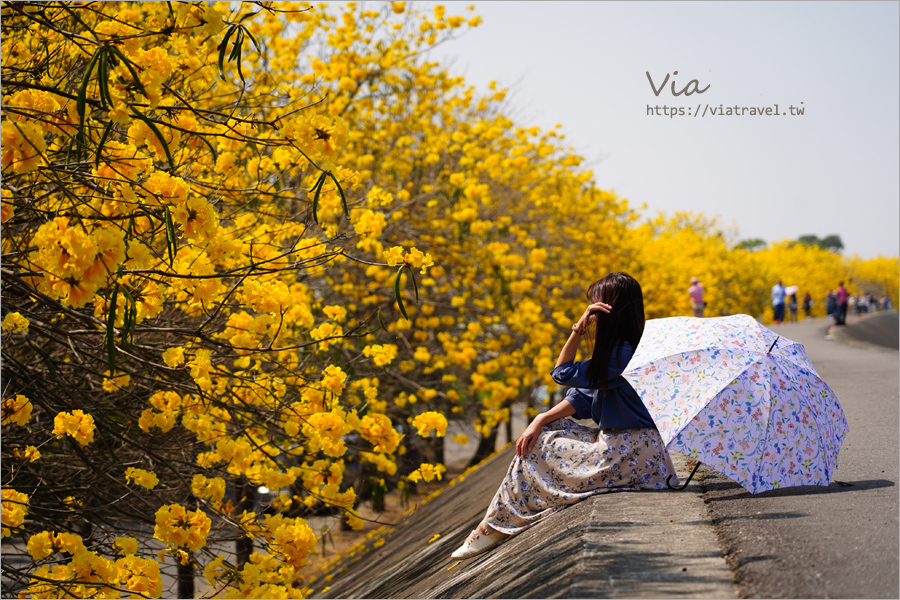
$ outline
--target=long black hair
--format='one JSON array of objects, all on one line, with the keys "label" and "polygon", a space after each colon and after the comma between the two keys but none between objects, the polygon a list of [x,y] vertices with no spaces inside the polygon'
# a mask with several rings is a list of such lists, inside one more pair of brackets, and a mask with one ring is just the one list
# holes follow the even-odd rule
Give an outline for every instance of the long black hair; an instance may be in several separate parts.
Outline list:
[{"label": "long black hair", "polygon": [[601,397],[607,393],[608,367],[612,353],[624,342],[628,342],[632,349],[636,349],[644,331],[645,319],[642,291],[640,285],[633,277],[623,272],[613,272],[590,285],[587,291],[587,298],[591,303],[602,302],[612,306],[609,313],[596,312],[596,321],[592,324],[596,331],[591,359],[587,372],[593,386],[602,389]]}]

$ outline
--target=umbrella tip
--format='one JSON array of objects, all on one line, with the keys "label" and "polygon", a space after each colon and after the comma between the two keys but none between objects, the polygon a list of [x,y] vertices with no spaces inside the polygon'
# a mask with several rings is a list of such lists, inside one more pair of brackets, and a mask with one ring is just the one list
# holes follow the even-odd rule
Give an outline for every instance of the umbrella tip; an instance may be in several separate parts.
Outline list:
[{"label": "umbrella tip", "polygon": [[780,336],[778,336],[771,346],[767,352],[769,355],[774,348],[780,338]]}]

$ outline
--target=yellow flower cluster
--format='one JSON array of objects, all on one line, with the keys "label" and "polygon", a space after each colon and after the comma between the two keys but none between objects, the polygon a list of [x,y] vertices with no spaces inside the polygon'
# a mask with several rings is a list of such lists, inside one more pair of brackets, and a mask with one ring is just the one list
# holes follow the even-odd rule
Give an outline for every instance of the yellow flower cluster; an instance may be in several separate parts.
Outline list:
[{"label": "yellow flower cluster", "polygon": [[11,424],[15,424],[22,426],[29,422],[33,410],[33,406],[29,399],[23,395],[18,394],[14,397],[3,399],[0,411],[0,424],[4,425]]},{"label": "yellow flower cluster", "polygon": [[136,484],[149,490],[153,489],[159,482],[157,475],[153,472],[133,467],[129,467],[125,472],[125,477],[126,481],[132,481]]},{"label": "yellow flower cluster", "polygon": [[0,501],[2,508],[2,537],[7,537],[11,535],[13,529],[18,530],[24,523],[28,511],[29,499],[27,495],[19,492],[11,488],[3,488],[1,493],[2,495],[2,501]]},{"label": "yellow flower cluster", "polygon": [[446,466],[439,464],[435,465],[427,463],[423,463],[414,471],[408,475],[408,479],[415,482],[422,480],[425,482],[429,482],[434,479],[441,480],[443,475],[446,471]]},{"label": "yellow flower cluster", "polygon": [[[485,436],[510,419],[510,404],[547,384],[560,336],[583,309],[584,285],[610,270],[626,270],[642,281],[648,318],[691,313],[685,282],[696,274],[706,286],[709,314],[747,312],[769,320],[768,289],[777,277],[809,288],[822,315],[824,293],[843,276],[855,291],[884,290],[897,303],[897,259],[864,261],[784,242],[753,252],[734,247],[733,236],[700,215],[646,217],[615,194],[597,189],[593,175],[566,144],[560,124],[549,130],[519,125],[504,114],[505,91],[493,83],[479,91],[425,56],[479,17],[451,15],[440,5],[419,9],[407,3],[262,3],[263,11],[232,3],[66,3],[66,10],[3,11],[2,253],[28,289],[6,294],[12,281],[4,277],[3,360],[15,358],[36,382],[50,362],[67,379],[104,393],[83,408],[100,418],[121,461],[115,473],[141,462],[141,448],[153,448],[173,469],[158,486],[155,474],[130,467],[126,480],[157,488],[150,495],[135,487],[114,503],[101,485],[91,507],[155,504],[148,519],[170,554],[186,564],[199,557],[188,553],[225,542],[231,518],[264,549],[233,569],[219,556],[203,570],[221,597],[287,597],[308,594],[294,584],[316,540],[305,523],[281,512],[337,506],[352,527],[363,526],[343,473],[355,460],[405,481],[401,457],[409,448],[394,425],[408,424],[423,436],[446,436],[447,416],[474,423]],[[73,410],[49,380],[38,409],[54,416],[53,434],[73,436],[84,448],[54,441],[23,395],[2,402],[4,428],[4,458],[26,475],[44,447],[65,478],[93,472],[84,465],[110,452],[89,443],[94,429],[92,415]],[[113,593],[101,587],[75,589],[82,582],[105,582],[144,596],[160,595],[159,563],[136,557],[137,544],[121,539],[115,569],[90,557],[71,538],[34,538],[35,557],[65,543],[74,550],[72,564],[40,565],[39,596]],[[265,518],[224,501],[226,488],[248,485],[284,490]],[[43,357],[23,334],[28,322],[54,334]],[[440,481],[444,466],[426,463],[407,476],[414,481]],[[32,507],[59,501],[50,487],[37,487],[31,497]],[[203,501],[207,514],[171,503],[191,493]],[[89,514],[73,495],[66,503],[76,524]],[[31,511],[35,531],[53,528],[43,511]],[[71,307],[93,307],[79,316]]]},{"label": "yellow flower cluster", "polygon": [[364,356],[372,358],[373,362],[376,366],[384,366],[390,364],[397,355],[398,347],[393,344],[374,344],[364,347],[363,352]]},{"label": "yellow flower cluster", "polygon": [[364,416],[361,420],[359,428],[359,432],[364,439],[374,445],[374,452],[391,454],[395,451],[400,441],[400,434],[394,429],[390,420],[386,415],[376,413]]},{"label": "yellow flower cluster", "polygon": [[211,519],[201,510],[189,511],[184,507],[178,504],[163,505],[156,513],[156,520],[153,537],[168,545],[187,549],[191,552],[196,551],[205,546],[211,525]]},{"label": "yellow flower cluster", "polygon": [[131,378],[127,373],[123,373],[116,375],[111,374],[107,369],[104,373],[103,389],[108,392],[114,392],[129,386]]},{"label": "yellow flower cluster", "polygon": [[420,414],[414,417],[411,422],[413,426],[417,429],[419,435],[423,437],[429,437],[433,429],[435,437],[444,437],[446,433],[448,423],[446,417],[441,413],[434,411],[429,411]]},{"label": "yellow flower cluster", "polygon": [[54,427],[52,433],[58,438],[68,435],[74,438],[80,445],[85,446],[91,443],[93,439],[95,427],[93,417],[80,409],[76,409],[70,413],[65,411],[58,413],[54,419]]},{"label": "yellow flower cluster", "polygon": [[57,597],[56,593],[60,588],[52,582],[64,583],[72,597],[87,597],[116,598],[120,597],[119,591],[113,588],[121,587],[130,592],[132,598],[147,597],[159,597],[163,586],[158,561],[135,556],[138,546],[134,537],[116,537],[114,545],[123,557],[114,562],[86,549],[81,537],[75,534],[44,531],[30,537],[27,543],[27,550],[35,561],[40,561],[57,552],[64,552],[71,555],[71,560],[68,564],[43,565],[35,571],[25,594],[31,597]]},{"label": "yellow flower cluster", "polygon": [[17,448],[13,449],[13,455],[20,460],[24,462],[24,461],[33,462],[41,458],[41,454],[35,446],[30,445],[23,451]]},{"label": "yellow flower cluster", "polygon": [[3,319],[0,327],[3,331],[7,331],[11,333],[28,333],[29,322],[28,319],[23,316],[18,312],[9,312]]},{"label": "yellow flower cluster", "polygon": [[201,498],[207,498],[215,505],[219,504],[224,497],[226,484],[224,479],[218,477],[208,478],[201,474],[195,474],[192,479],[191,486],[192,493]]}]

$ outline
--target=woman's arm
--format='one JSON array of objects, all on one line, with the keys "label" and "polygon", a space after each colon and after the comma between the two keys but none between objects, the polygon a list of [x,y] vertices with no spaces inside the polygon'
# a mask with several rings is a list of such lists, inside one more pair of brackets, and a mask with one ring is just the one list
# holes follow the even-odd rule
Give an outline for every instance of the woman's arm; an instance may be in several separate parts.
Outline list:
[{"label": "woman's arm", "polygon": [[576,410],[573,404],[564,399],[547,412],[537,415],[518,439],[516,445],[516,452],[519,457],[524,457],[525,454],[531,450],[537,437],[541,430],[545,425],[561,418],[571,416],[575,414]]},{"label": "woman's arm", "polygon": [[610,313],[611,306],[602,302],[597,302],[588,306],[585,311],[576,324],[572,325],[572,332],[561,351],[556,364],[558,366],[574,360],[581,338],[584,334],[589,321],[594,319],[593,313],[602,312]]}]

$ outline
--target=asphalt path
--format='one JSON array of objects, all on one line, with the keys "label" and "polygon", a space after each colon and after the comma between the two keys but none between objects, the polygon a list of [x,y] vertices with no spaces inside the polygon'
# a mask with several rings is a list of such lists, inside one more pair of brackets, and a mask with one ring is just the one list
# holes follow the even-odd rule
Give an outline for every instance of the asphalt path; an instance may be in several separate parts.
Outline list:
[{"label": "asphalt path", "polygon": [[[842,487],[833,482],[829,487],[808,486],[769,491],[754,496],[713,470],[700,479],[704,500],[742,598],[900,598],[898,579],[898,482],[898,460],[900,453],[898,408],[900,369],[898,350],[889,348],[892,335],[896,349],[897,330],[897,313],[883,313],[848,321],[848,327],[834,328],[830,319],[814,319],[772,327],[778,334],[803,344],[815,368],[839,398],[850,428],[840,453],[834,479],[850,483],[851,487]],[[864,336],[869,342],[856,342]]]}]

